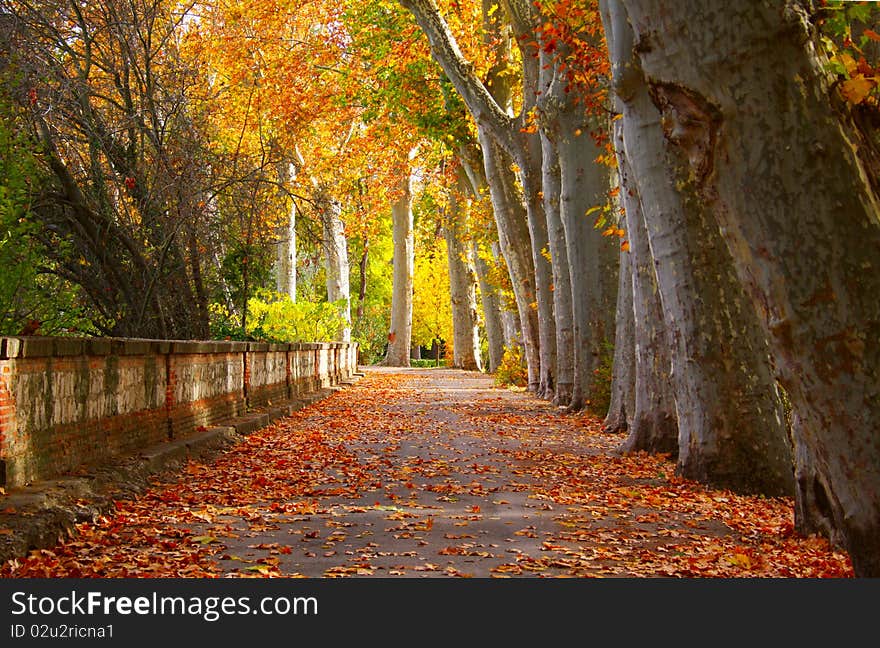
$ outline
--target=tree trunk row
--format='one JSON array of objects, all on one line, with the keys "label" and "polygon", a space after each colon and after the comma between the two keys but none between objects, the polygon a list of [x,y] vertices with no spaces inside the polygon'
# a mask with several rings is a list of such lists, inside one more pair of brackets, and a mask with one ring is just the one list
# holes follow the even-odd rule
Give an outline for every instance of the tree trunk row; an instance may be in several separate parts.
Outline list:
[{"label": "tree trunk row", "polygon": [[[612,69],[615,122],[613,134],[627,247],[619,251],[585,217],[608,204],[609,170],[596,163],[598,148],[585,133],[602,128],[575,99],[548,42],[536,57],[522,54],[523,112],[513,116],[508,99],[482,83],[464,57],[432,0],[402,0],[427,36],[434,57],[461,96],[477,125],[482,153],[481,179],[492,197],[500,245],[515,290],[531,391],[574,409],[590,404],[598,392],[604,354],[614,339],[615,362],[607,427],[628,434],[620,449],[673,453],[680,475],[741,492],[795,496],[797,528],[803,532],[823,531],[849,551],[859,575],[880,575],[880,342],[880,221],[874,183],[863,158],[865,136],[832,97],[808,20],[797,3],[778,0],[758,4],[687,0],[603,0],[600,5]],[[507,0],[501,7],[519,42],[541,42],[543,16],[526,0]],[[786,425],[779,384],[792,402],[791,430]],[[514,168],[516,183],[505,172]]]}]

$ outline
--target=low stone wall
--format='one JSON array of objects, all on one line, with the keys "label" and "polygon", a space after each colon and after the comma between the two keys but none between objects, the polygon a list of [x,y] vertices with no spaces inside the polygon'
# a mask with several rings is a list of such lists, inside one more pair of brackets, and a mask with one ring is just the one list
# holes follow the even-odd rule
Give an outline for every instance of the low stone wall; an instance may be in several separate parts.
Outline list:
[{"label": "low stone wall", "polygon": [[272,344],[241,342],[160,341],[136,339],[10,338],[0,338],[0,486],[12,488],[105,462],[114,457],[130,455],[157,443],[189,436],[201,428],[217,424],[256,409],[279,404],[350,378],[357,370],[357,345],[344,343]]}]

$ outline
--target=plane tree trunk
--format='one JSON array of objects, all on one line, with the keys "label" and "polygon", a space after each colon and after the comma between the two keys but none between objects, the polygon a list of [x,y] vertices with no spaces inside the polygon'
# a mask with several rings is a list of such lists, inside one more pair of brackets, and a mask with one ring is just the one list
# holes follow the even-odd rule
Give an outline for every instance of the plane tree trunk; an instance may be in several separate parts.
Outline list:
[{"label": "plane tree trunk", "polygon": [[692,176],[693,190],[717,219],[731,259],[769,337],[779,378],[793,404],[796,443],[806,459],[798,465],[798,526],[802,531],[826,530],[850,552],[857,575],[880,576],[880,390],[880,222],[877,198],[858,149],[871,147],[834,107],[802,4],[792,2],[730,3],[719,0],[625,0],[653,105],[663,116],[663,137],[682,159],[682,168]]}]

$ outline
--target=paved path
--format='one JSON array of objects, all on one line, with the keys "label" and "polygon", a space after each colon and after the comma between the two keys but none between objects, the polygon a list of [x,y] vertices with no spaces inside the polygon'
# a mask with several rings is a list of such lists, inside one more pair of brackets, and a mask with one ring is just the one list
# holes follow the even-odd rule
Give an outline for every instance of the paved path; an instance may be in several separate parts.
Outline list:
[{"label": "paved path", "polygon": [[526,393],[496,388],[486,375],[450,370],[367,369],[361,381],[254,433],[210,461],[190,463],[136,499],[116,501],[116,512],[98,525],[85,525],[74,540],[4,568],[4,575],[81,576],[525,577],[530,576],[851,576],[848,559],[817,538],[804,539],[792,534],[792,503],[788,500],[739,496],[678,479],[668,458],[647,455],[619,456],[614,450],[623,438],[602,433],[600,420],[588,415],[568,415]]},{"label": "paved path", "polygon": [[540,446],[550,452],[578,441],[556,427],[565,422],[565,432],[580,427],[572,416],[567,420],[550,405],[521,392],[494,388],[491,376],[452,370],[411,370],[367,368],[367,378],[355,388],[304,410],[292,427],[311,432],[318,430],[344,445],[344,450],[319,467],[324,473],[306,505],[298,497],[291,502],[307,513],[284,515],[265,526],[232,525],[241,537],[221,539],[227,547],[220,564],[224,570],[248,569],[238,558],[253,561],[275,556],[280,573],[310,576],[466,576],[535,575],[560,569],[529,562],[543,557],[543,541],[562,530],[557,519],[561,511],[550,502],[536,497],[518,456]]}]

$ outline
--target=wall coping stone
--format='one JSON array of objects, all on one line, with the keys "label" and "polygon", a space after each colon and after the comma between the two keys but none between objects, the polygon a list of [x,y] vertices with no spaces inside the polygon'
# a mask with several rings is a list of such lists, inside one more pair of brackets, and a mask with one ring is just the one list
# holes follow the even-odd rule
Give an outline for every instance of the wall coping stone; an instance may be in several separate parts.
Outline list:
[{"label": "wall coping stone", "polygon": [[76,338],[33,336],[9,336],[0,338],[0,360],[46,357],[65,357],[83,355],[103,356],[114,355],[127,355],[204,354],[227,353],[308,351],[340,349],[355,343],[329,342],[316,342],[283,344],[259,342],[196,340],[159,340],[135,338],[89,337]]}]

